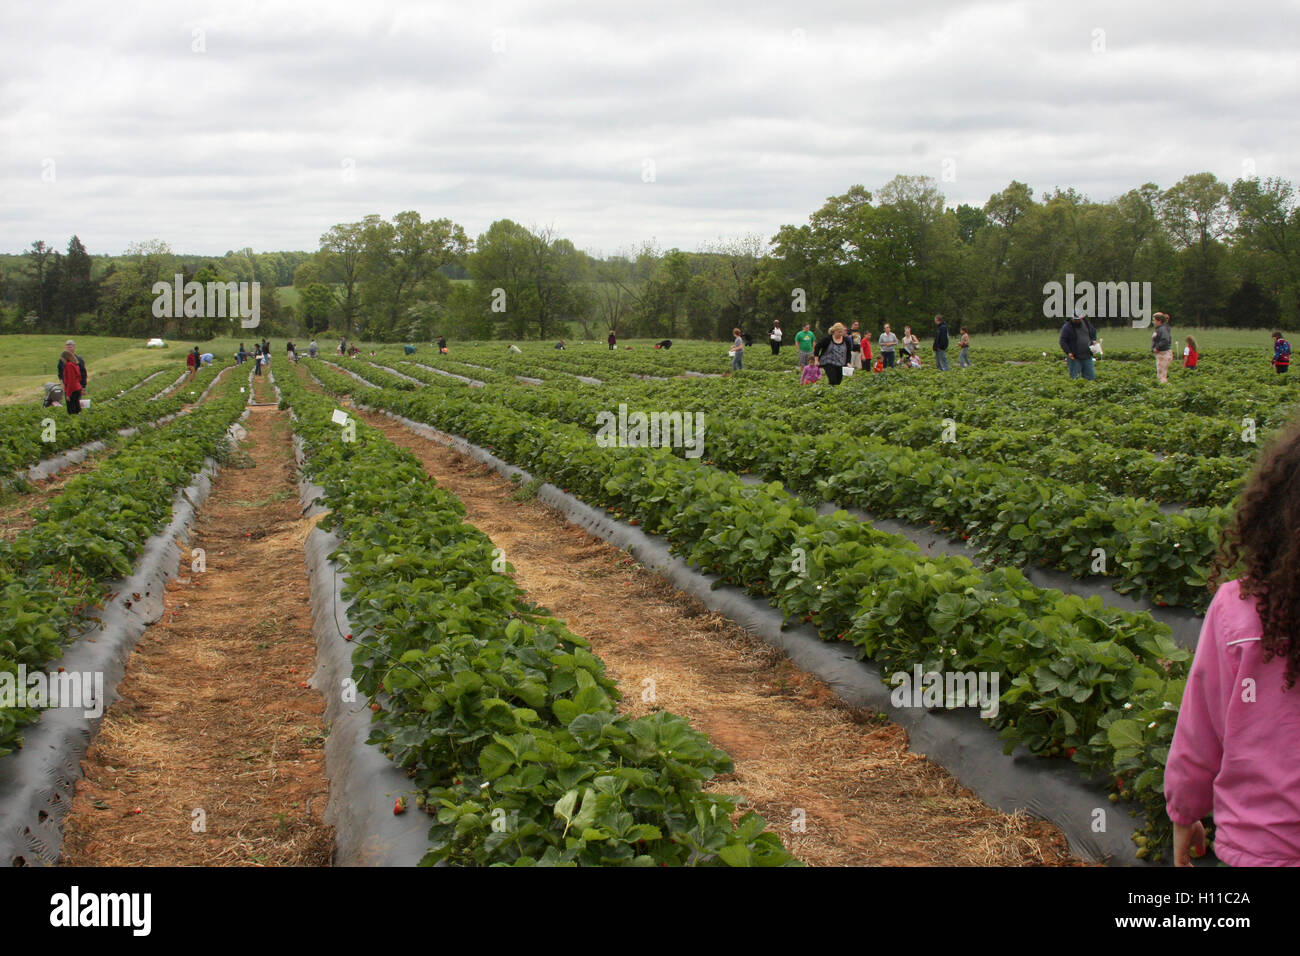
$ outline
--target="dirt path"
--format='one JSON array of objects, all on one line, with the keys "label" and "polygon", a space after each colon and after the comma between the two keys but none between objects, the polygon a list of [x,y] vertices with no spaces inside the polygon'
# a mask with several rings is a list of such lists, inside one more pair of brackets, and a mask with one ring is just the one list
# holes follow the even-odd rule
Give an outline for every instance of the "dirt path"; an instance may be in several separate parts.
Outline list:
[{"label": "dirt path", "polygon": [[[148,629],[130,658],[119,701],[110,708],[83,763],[84,775],[65,825],[64,863],[75,865],[327,865],[332,851],[332,830],[321,821],[327,795],[323,758],[323,700],[304,684],[313,672],[315,653],[301,545],[309,526],[298,514],[289,414],[269,406],[251,409],[239,455],[221,470],[196,520],[191,545],[203,549],[207,570],[191,572],[193,554],[182,548],[181,574],[168,585],[163,618]],[[264,380],[257,387],[258,401],[275,401]]]},{"label": "dirt path", "polygon": [[[396,444],[413,452],[436,480],[463,500],[469,521],[490,536],[516,570],[516,578],[531,599],[566,621],[571,629],[587,638],[625,694],[622,708],[633,715],[660,708],[686,716],[734,759],[736,771],[713,784],[719,790],[739,794],[764,816],[801,860],[814,865],[1077,865],[1061,833],[1050,824],[1021,815],[1008,816],[988,808],[940,768],[908,750],[905,731],[873,714],[851,711],[820,681],[796,669],[784,655],[633,562],[626,554],[566,522],[560,514],[532,500],[512,500],[519,489],[492,470],[378,415],[361,413]],[[802,810],[805,832],[794,828]]]}]

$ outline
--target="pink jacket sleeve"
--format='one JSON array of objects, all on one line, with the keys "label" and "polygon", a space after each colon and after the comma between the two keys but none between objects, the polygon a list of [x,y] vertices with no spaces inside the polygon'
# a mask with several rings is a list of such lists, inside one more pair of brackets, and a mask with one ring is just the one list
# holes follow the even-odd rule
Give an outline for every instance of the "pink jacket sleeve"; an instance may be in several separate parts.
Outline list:
[{"label": "pink jacket sleeve", "polygon": [[1220,770],[1223,754],[1223,733],[1228,707],[1228,698],[1234,686],[1234,669],[1228,655],[1225,636],[1222,632],[1224,601],[1236,596],[1237,588],[1220,588],[1205,618],[1186,685],[1166,766],[1164,784],[1168,817],[1176,824],[1189,826],[1211,813],[1213,806],[1213,783]]}]

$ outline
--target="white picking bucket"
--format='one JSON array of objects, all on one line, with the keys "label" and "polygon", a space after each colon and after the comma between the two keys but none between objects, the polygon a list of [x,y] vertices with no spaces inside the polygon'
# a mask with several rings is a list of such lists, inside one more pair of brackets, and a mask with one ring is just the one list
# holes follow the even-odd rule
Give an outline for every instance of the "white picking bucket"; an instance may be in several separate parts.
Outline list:
[{"label": "white picking bucket", "polygon": [[82,398],[80,401],[80,406],[83,410],[89,408],[91,405],[91,399]]}]

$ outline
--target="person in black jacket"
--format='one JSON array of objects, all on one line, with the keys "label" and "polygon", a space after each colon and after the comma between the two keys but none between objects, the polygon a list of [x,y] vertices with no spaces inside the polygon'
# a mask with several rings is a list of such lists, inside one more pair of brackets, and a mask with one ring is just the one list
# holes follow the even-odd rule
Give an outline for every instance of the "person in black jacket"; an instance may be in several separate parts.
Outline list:
[{"label": "person in black jacket", "polygon": [[[86,366],[83,358],[75,354],[75,342],[68,339],[65,343],[65,350],[72,353],[79,368],[83,391],[85,390],[87,378]],[[59,381],[63,382],[64,361],[61,357],[57,364],[56,370]]]},{"label": "person in black jacket", "polygon": [[940,314],[935,316],[936,330],[935,337],[932,347],[935,354],[936,367],[941,371],[948,371],[950,367],[946,356],[946,352],[949,346],[949,334],[944,315]]},{"label": "person in black jacket", "polygon": [[844,367],[851,364],[852,351],[849,337],[843,324],[837,322],[830,327],[829,334],[821,339],[814,347],[814,356],[831,386],[838,386],[842,380]]},{"label": "person in black jacket", "polygon": [[1070,379],[1082,378],[1095,381],[1095,369],[1091,346],[1092,342],[1096,341],[1096,330],[1086,318],[1076,312],[1062,327],[1059,337],[1059,346],[1066,355]]}]

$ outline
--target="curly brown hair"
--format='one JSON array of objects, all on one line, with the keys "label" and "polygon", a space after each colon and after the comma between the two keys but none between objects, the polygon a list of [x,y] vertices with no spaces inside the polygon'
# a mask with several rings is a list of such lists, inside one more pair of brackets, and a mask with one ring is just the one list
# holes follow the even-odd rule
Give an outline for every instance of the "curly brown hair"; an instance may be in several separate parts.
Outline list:
[{"label": "curly brown hair", "polygon": [[1223,532],[1208,584],[1216,592],[1222,580],[1240,568],[1240,595],[1256,597],[1256,608],[1262,624],[1262,643],[1266,662],[1276,656],[1286,658],[1286,688],[1294,687],[1300,672],[1300,610],[1300,428],[1300,420],[1292,421],[1262,452],[1241,495],[1233,519]]}]

